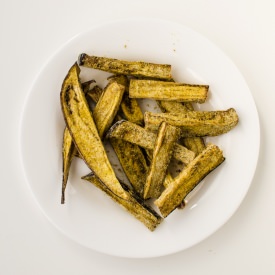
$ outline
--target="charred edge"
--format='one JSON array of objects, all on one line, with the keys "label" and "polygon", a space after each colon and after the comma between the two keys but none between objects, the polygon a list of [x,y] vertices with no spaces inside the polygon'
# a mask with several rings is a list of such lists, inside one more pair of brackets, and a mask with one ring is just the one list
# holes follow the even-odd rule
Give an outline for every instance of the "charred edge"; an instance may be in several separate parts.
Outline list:
[{"label": "charred edge", "polygon": [[105,136],[106,140],[107,139],[111,138],[111,135],[113,131],[114,131],[116,127],[123,123],[127,121],[128,120],[125,120],[123,119],[118,121],[110,127]]},{"label": "charred edge", "polygon": [[78,62],[79,66],[85,65],[84,64],[84,60],[87,55],[85,53],[81,53],[78,58]]}]

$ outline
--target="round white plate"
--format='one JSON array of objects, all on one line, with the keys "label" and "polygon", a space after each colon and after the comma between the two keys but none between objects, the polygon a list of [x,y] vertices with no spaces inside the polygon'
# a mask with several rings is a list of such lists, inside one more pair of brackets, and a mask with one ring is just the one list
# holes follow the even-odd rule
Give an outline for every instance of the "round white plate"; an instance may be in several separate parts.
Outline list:
[{"label": "round white plate", "polygon": [[[109,23],[94,28],[75,37],[58,50],[43,68],[32,86],[25,105],[21,128],[21,144],[22,160],[26,178],[35,197],[43,212],[58,229],[73,240],[89,248],[111,255],[138,258],[152,257],[170,254],[193,246],[212,234],[226,222],[236,210],[245,196],[252,180],[257,163],[260,142],[258,115],[251,93],[241,74],[232,62],[213,44],[197,33],[181,25],[165,21],[148,19],[132,19]],[[150,232],[147,228],[94,186],[79,178],[90,172],[80,159],[74,159],[66,193],[66,205],[60,205],[62,169],[61,147],[64,122],[61,111],[59,95],[62,82],[70,67],[83,51],[89,54],[128,60],[141,60],[151,62],[172,64],[173,76],[179,82],[202,83],[211,85],[209,99],[201,108],[207,110],[225,109],[233,107],[237,110],[240,120],[236,128],[224,135],[206,140],[217,144],[223,150],[226,161],[205,179],[202,187],[183,210],[175,210],[154,232]],[[105,84],[106,73],[85,68],[82,74],[83,81],[94,77],[101,85]]]}]

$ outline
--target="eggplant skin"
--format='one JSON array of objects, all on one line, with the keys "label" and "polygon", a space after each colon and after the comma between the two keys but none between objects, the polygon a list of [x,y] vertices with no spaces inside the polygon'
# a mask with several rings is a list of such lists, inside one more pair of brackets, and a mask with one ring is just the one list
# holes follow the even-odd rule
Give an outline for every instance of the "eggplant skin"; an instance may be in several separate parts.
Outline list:
[{"label": "eggplant skin", "polygon": [[102,182],[115,194],[123,199],[127,199],[128,195],[121,186],[110,163],[101,140],[98,133],[93,117],[91,113],[80,83],[79,78],[80,70],[76,62],[70,69],[63,82],[60,95],[60,98],[62,110],[66,124],[76,147],[81,156],[87,165]]},{"label": "eggplant skin", "polygon": [[129,199],[125,200],[117,196],[108,188],[92,173],[91,173],[81,178],[88,181],[104,192],[109,196],[116,202],[140,221],[151,231],[154,231],[158,225],[162,222],[163,218],[151,208],[145,204],[143,200],[132,190],[131,190],[125,185],[121,183],[122,186],[127,194]]}]

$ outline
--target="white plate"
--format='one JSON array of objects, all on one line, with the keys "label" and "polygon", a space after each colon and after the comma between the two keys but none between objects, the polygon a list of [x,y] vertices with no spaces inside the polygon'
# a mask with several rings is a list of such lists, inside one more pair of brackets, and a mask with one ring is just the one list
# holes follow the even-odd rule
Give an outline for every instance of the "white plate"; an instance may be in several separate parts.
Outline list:
[{"label": "white plate", "polygon": [[[32,191],[43,212],[54,225],[70,238],[91,249],[112,255],[141,258],[167,255],[193,246],[212,234],[226,222],[236,210],[245,196],[252,180],[257,163],[259,148],[259,125],[257,111],[248,87],[235,65],[213,44],[197,33],[181,25],[160,20],[142,19],[134,19],[114,22],[96,27],[75,37],[58,50],[41,71],[32,87],[26,102],[22,119],[21,138],[22,160],[26,177]],[[91,184],[79,178],[90,171],[79,159],[74,161],[66,195],[66,205],[60,205],[62,168],[61,153],[62,136],[64,123],[60,107],[59,95],[62,82],[68,70],[81,52],[102,56],[131,60],[142,60],[151,62],[172,64],[174,78],[178,81],[193,83],[206,83],[210,85],[210,95],[208,101],[201,108],[209,110],[235,108],[239,114],[240,122],[230,133],[208,140],[220,146],[227,160],[204,180],[204,185],[192,199],[184,210],[176,210],[152,233],[143,225]],[[103,84],[106,74],[99,71],[84,70],[83,79],[94,78]]]}]

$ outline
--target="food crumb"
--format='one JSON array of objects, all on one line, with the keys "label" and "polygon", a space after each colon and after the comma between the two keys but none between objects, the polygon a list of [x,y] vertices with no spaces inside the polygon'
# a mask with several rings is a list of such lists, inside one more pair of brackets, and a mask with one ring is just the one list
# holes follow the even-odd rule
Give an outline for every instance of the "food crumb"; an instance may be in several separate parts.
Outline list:
[{"label": "food crumb", "polygon": [[124,44],[124,48],[126,49],[127,48],[127,44]]}]

